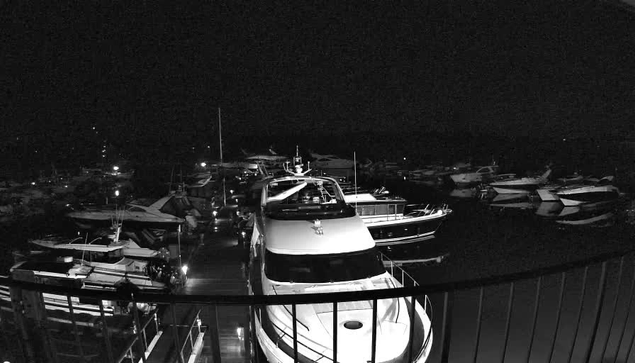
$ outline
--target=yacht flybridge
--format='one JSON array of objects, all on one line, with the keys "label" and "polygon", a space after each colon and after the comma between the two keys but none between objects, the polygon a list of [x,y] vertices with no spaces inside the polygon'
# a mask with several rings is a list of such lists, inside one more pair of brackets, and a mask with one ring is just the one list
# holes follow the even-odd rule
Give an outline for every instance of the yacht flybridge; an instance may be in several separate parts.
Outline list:
[{"label": "yacht flybridge", "polygon": [[[250,246],[250,268],[249,291],[253,294],[271,295],[339,292],[399,288],[403,284],[386,271],[382,258],[366,226],[353,207],[347,204],[340,187],[333,178],[308,176],[300,166],[296,166],[289,176],[270,178],[263,182],[261,198]],[[296,317],[297,337],[294,342],[292,306],[274,305],[257,308],[255,316],[256,336],[269,362],[293,362],[295,353],[302,362],[326,362],[334,360],[333,337],[337,334],[337,362],[370,362],[373,331],[373,301],[339,302],[336,316],[332,304],[297,305]],[[419,302],[415,300],[415,309],[411,308],[412,300],[408,298],[378,300],[376,328],[376,362],[395,362],[406,361],[411,347],[416,362],[425,362],[432,346],[432,331],[430,318]],[[410,336],[410,313],[415,310],[413,336]],[[335,333],[333,318],[334,314],[337,319]]]}]

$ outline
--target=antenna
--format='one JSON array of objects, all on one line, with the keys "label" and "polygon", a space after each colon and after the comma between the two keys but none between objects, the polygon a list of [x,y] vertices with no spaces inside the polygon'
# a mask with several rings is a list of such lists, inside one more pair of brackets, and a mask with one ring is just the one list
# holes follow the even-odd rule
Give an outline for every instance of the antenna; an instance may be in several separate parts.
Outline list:
[{"label": "antenna", "polygon": [[356,154],[355,150],[353,155],[354,165],[354,180],[355,198],[355,208],[357,209],[357,184],[356,165]]},{"label": "antenna", "polygon": [[[82,251],[81,265],[82,264],[83,266],[85,259],[85,255],[86,249],[85,247]],[[85,236],[85,240],[84,244],[87,245],[88,237],[88,231]]]},{"label": "antenna", "polygon": [[223,165],[223,157],[222,138],[222,134],[221,113],[221,109],[219,106],[218,110],[218,114],[219,134],[219,138],[220,158],[220,162],[223,172],[222,186],[223,192],[223,206],[227,205],[226,204],[226,192],[225,175],[225,171]]},{"label": "antenna", "polygon": [[174,175],[174,164],[173,164],[171,172],[171,175],[169,185],[168,194],[168,196],[171,190],[171,187]]}]

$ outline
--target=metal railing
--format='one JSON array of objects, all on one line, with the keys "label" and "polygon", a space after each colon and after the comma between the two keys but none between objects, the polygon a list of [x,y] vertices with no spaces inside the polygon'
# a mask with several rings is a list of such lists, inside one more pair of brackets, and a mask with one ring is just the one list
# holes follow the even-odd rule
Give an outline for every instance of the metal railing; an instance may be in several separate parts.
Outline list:
[{"label": "metal railing", "polygon": [[[160,306],[156,316],[172,314],[172,325],[176,325],[176,306],[208,306],[214,311],[219,308],[240,309],[277,305],[289,305],[295,318],[298,306],[304,304],[333,304],[333,316],[338,317],[338,303],[356,301],[372,301],[372,315],[377,318],[377,300],[398,298],[421,299],[428,312],[433,304],[438,315],[433,321],[434,341],[427,362],[492,361],[583,362],[630,361],[635,340],[635,319],[632,315],[635,280],[635,258],[632,251],[618,251],[579,261],[505,275],[452,282],[418,285],[408,273],[394,264],[386,266],[406,284],[404,288],[293,295],[244,296],[240,295],[157,295],[145,293],[130,295],[114,292],[71,289],[20,282],[0,277],[0,284],[17,290],[65,294],[83,299],[122,301],[154,303]],[[109,354],[101,356],[103,362],[145,361],[149,338],[142,333],[149,326],[159,327],[158,322],[132,308],[130,322],[133,328],[125,344],[113,340],[120,335],[113,335],[110,321],[105,319],[91,328],[91,335],[81,331],[78,324],[66,324],[64,331],[79,344],[74,354],[87,356],[90,351],[81,348],[87,338],[96,337]],[[50,326],[26,315],[24,307],[34,302],[21,300],[20,295],[13,295],[11,305],[13,324],[19,337],[23,357],[11,357],[11,362],[48,361],[41,358],[56,352],[44,333]],[[199,326],[189,325],[188,337],[181,341],[175,326],[171,344],[179,352],[177,361],[184,363],[184,355],[191,349]],[[224,329],[222,319],[215,319],[210,327],[215,333],[209,335],[216,363],[223,355],[214,350],[225,349],[220,341]],[[258,343],[252,327],[249,336],[250,350],[241,351],[247,360],[256,360]],[[304,360],[297,353],[298,324],[293,324],[294,352],[289,359]],[[377,322],[373,319],[372,362],[376,361]],[[338,359],[338,326],[334,326],[333,358]],[[3,312],[3,329],[7,329],[7,308]],[[200,311],[195,315],[204,323],[209,320]],[[411,348],[404,361],[415,359]],[[253,309],[251,314],[242,314],[253,323]],[[39,343],[43,348],[39,352],[34,349]]]}]

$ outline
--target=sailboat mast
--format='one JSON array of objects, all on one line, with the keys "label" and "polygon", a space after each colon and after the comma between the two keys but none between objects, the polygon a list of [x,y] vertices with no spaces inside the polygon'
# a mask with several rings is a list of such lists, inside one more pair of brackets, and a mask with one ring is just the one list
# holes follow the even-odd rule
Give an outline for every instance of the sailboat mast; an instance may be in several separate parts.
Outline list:
[{"label": "sailboat mast", "polygon": [[218,114],[219,134],[219,141],[220,155],[220,159],[221,165],[223,162],[223,157],[222,138],[222,133],[221,114],[221,109],[219,106],[218,110]]},{"label": "sailboat mast", "polygon": [[357,209],[357,179],[356,158],[356,154],[355,150],[353,155],[354,165],[354,181],[355,199],[355,206]]},{"label": "sailboat mast", "polygon": [[225,177],[225,173],[223,165],[223,157],[222,136],[221,111],[221,109],[219,106],[218,111],[219,135],[220,160],[220,162],[222,171],[223,169],[222,187],[223,201],[223,205],[226,205],[226,190]]}]

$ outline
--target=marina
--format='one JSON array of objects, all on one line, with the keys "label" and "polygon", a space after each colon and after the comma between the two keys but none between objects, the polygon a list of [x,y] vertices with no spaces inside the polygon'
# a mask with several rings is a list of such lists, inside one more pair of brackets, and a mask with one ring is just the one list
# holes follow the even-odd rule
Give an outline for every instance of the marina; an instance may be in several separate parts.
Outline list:
[{"label": "marina", "polygon": [[291,4],[192,2],[40,2],[0,0],[0,120],[0,363],[483,363],[488,362],[635,363],[635,136],[633,132],[635,21],[632,0],[598,1],[550,0],[462,2]]},{"label": "marina", "polygon": [[[295,213],[312,223],[311,235],[331,234],[328,214],[321,206],[338,209],[338,204],[325,199],[340,195],[350,205],[352,216],[357,216],[380,253],[384,270],[405,288],[403,297],[416,296],[424,311],[434,315],[426,361],[444,361],[444,355],[460,356],[467,354],[461,341],[473,339],[460,329],[448,333],[450,321],[473,319],[470,303],[479,293],[456,290],[456,284],[474,286],[482,296],[485,287],[477,281],[511,281],[513,287],[508,298],[500,289],[502,282],[497,282],[487,296],[489,309],[517,314],[523,309],[514,305],[536,292],[529,282],[512,275],[541,276],[546,301],[538,310],[543,320],[547,311],[556,309],[554,274],[540,275],[545,271],[568,271],[581,261],[607,255],[629,256],[632,225],[629,218],[630,198],[584,203],[573,208],[560,202],[542,202],[538,194],[493,194],[478,186],[460,193],[425,187],[398,177],[382,180],[386,190],[398,190],[404,197],[391,197],[377,203],[386,192],[370,192],[380,197],[370,200],[359,190],[320,189],[326,180],[337,184],[335,179],[300,175],[291,189],[270,193],[277,206],[269,213],[276,218]],[[92,259],[90,253],[117,253],[130,259],[162,256],[173,263],[187,264],[187,279],[176,294],[150,295],[134,288],[134,295],[148,301],[122,304],[120,300],[101,300],[83,313],[80,302],[84,300],[44,292],[44,305],[26,316],[26,331],[30,325],[68,331],[75,347],[72,354],[58,353],[71,343],[46,340],[51,348],[43,353],[62,361],[69,359],[101,361],[85,354],[93,343],[79,335],[79,330],[90,332],[99,340],[105,337],[98,329],[122,332],[121,337],[101,346],[110,351],[101,353],[104,363],[126,360],[153,362],[232,362],[275,361],[262,347],[265,343],[257,332],[274,331],[262,328],[262,320],[254,320],[261,308],[248,300],[260,270],[247,252],[259,238],[252,235],[254,226],[263,226],[262,222],[245,223],[259,214],[253,207],[265,183],[256,179],[256,184],[245,184],[244,191],[234,182],[225,185],[235,197],[227,198],[224,206],[207,208],[208,215],[201,214],[197,229],[184,232],[167,223],[167,232],[160,233],[146,225],[124,222],[112,232],[100,232],[95,239],[80,236],[73,239],[35,238],[29,245],[63,256],[66,250],[88,268]],[[401,211],[397,205],[446,205],[442,211],[450,211],[432,234],[408,243],[380,244],[363,216],[373,215],[363,210],[364,200],[370,201],[375,215],[379,204],[394,205],[395,212]],[[482,318],[482,355],[500,354],[500,350],[489,351],[488,346],[501,344],[491,340],[504,317]],[[1,288],[4,323],[17,324],[11,289]],[[569,284],[596,284],[600,275],[572,270]],[[624,299],[625,288],[619,288],[628,277],[619,277],[620,281],[606,287],[608,296]],[[506,333],[512,336],[504,346],[523,343],[512,332],[529,323],[521,319]],[[312,194],[304,193],[307,180],[322,180]],[[302,319],[284,329],[287,339],[293,336],[293,330],[306,323]],[[331,285],[326,296],[355,292]],[[612,262],[608,271],[619,276],[626,274]],[[294,361],[292,338],[283,350]],[[67,216],[67,228],[84,230]],[[346,316],[347,305],[339,302],[339,316]],[[18,361],[28,355],[13,353],[10,361]],[[112,292],[125,295],[129,291],[113,287]],[[309,214],[319,212],[320,226]],[[332,349],[321,353],[326,357],[337,353]],[[447,289],[440,293],[435,287],[440,284]],[[245,207],[255,212],[242,216]],[[446,346],[447,339],[454,341],[453,348]],[[12,340],[5,339],[7,353]],[[405,356],[417,357],[416,349]],[[317,287],[313,282],[305,295]],[[575,290],[565,290],[565,295],[575,294]],[[22,299],[37,299],[38,293]],[[576,348],[570,354],[585,354]],[[55,297],[56,310],[49,308]],[[550,341],[545,339],[540,346],[548,346]],[[570,331],[562,334],[584,335]],[[365,311],[373,312],[371,303]],[[263,224],[272,227],[272,220]],[[286,224],[285,217],[277,223]],[[624,325],[627,336],[631,330]],[[411,288],[420,288],[416,294]],[[601,239],[603,244],[592,243]]]}]

